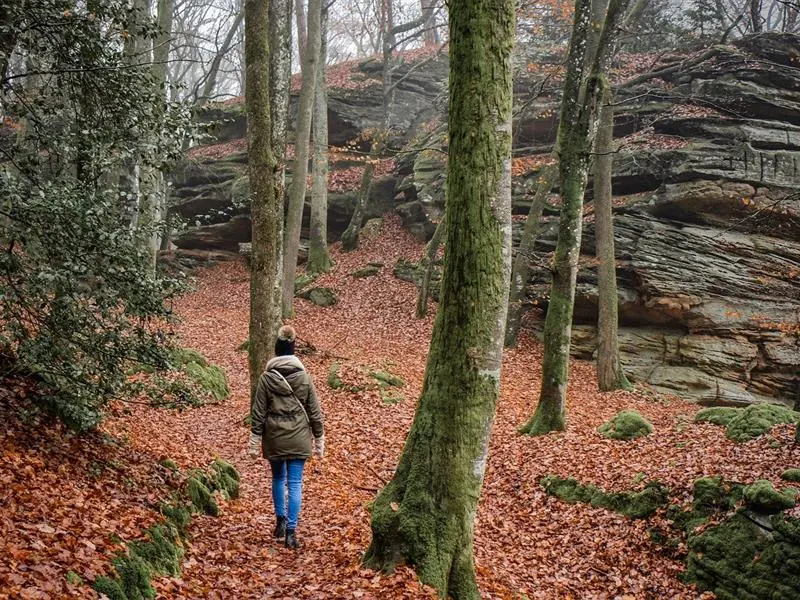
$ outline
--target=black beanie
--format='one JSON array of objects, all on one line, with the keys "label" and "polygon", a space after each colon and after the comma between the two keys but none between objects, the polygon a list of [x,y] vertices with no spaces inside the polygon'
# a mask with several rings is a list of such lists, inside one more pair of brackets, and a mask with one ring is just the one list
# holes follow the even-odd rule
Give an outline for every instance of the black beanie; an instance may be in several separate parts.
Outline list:
[{"label": "black beanie", "polygon": [[296,335],[295,331],[290,325],[284,325],[279,330],[275,345],[275,355],[277,356],[294,355]]}]

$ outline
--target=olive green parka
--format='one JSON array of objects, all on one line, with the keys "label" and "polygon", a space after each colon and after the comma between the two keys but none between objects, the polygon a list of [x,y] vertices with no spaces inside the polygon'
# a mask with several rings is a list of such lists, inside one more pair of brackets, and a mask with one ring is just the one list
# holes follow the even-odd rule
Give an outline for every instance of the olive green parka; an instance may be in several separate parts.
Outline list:
[{"label": "olive green parka", "polygon": [[268,362],[266,368],[259,381],[251,411],[251,432],[262,437],[262,452],[265,459],[272,460],[307,458],[312,455],[312,436],[319,439],[323,434],[323,414],[320,408],[313,382],[301,361],[294,355],[276,356]]}]

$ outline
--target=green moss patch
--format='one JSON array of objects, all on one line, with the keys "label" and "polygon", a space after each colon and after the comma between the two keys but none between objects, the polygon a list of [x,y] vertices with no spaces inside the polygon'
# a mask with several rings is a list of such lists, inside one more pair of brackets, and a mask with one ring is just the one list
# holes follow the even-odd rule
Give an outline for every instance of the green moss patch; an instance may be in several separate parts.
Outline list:
[{"label": "green moss patch", "polygon": [[402,378],[385,371],[371,371],[370,376],[377,380],[381,386],[405,387],[405,382]]},{"label": "green moss patch", "polygon": [[343,382],[340,376],[341,365],[337,361],[331,364],[328,372],[327,381],[328,386],[332,389],[339,389],[343,387]]},{"label": "green moss patch", "polygon": [[183,555],[183,549],[180,545],[178,530],[168,524],[156,524],[148,530],[146,539],[133,542],[130,547],[129,552],[141,558],[149,567],[154,574],[176,577],[180,576],[180,566]]},{"label": "green moss patch", "polygon": [[777,424],[800,423],[800,413],[793,411],[782,405],[770,404],[755,404],[742,408],[727,408],[717,407],[705,409],[698,412],[695,417],[695,422],[706,422],[726,426],[726,437],[739,443],[754,439],[766,433]]},{"label": "green moss patch", "polygon": [[603,437],[616,440],[632,440],[652,433],[654,427],[635,410],[625,410],[620,412],[610,420],[599,427],[597,431]]},{"label": "green moss patch", "polygon": [[304,273],[297,276],[295,280],[294,292],[296,295],[298,294],[316,280],[317,275],[313,274]]},{"label": "green moss patch", "polygon": [[228,499],[234,499],[239,497],[240,485],[240,476],[237,470],[228,462],[217,458],[212,464],[212,469],[214,473],[213,482],[216,488]]},{"label": "green moss patch", "polygon": [[338,297],[334,291],[328,287],[314,287],[296,294],[301,298],[308,300],[314,304],[321,307],[329,307],[338,303]]},{"label": "green moss patch", "polygon": [[800,482],[800,469],[796,468],[791,468],[784,471],[781,475],[782,479],[793,482]]},{"label": "green moss patch", "polygon": [[219,507],[208,486],[200,479],[194,477],[187,479],[186,490],[187,494],[192,504],[197,511],[213,516],[218,516],[219,512]]},{"label": "green moss patch", "polygon": [[381,400],[386,404],[396,404],[401,402],[404,400],[404,396],[398,392],[387,390],[381,390]]},{"label": "green moss patch", "polygon": [[790,488],[780,491],[776,490],[770,481],[760,480],[752,484],[745,487],[743,491],[743,498],[748,508],[756,512],[764,514],[775,514],[784,510],[794,507],[797,499],[797,490]]},{"label": "green moss patch", "polygon": [[586,503],[595,507],[608,509],[634,519],[646,518],[651,515],[659,508],[668,504],[668,489],[659,482],[648,482],[642,491],[606,492],[601,488],[592,484],[582,484],[573,478],[563,478],[556,476],[546,476],[539,482],[547,493],[570,503]]},{"label": "green moss patch", "polygon": [[220,367],[216,365],[211,365],[203,366],[197,363],[190,363],[185,366],[186,372],[194,384],[195,384],[205,393],[209,395],[216,401],[221,401],[228,397],[229,391],[227,380],[224,370]]},{"label": "green moss patch", "polygon": [[689,536],[686,579],[697,584],[699,589],[713,591],[720,600],[757,600],[765,598],[780,600],[790,600],[800,597],[800,521],[784,516],[778,516],[762,522],[748,516],[745,511],[739,511],[727,520],[698,534]]},{"label": "green moss patch", "polygon": [[365,278],[374,276],[378,274],[380,270],[379,266],[372,265],[368,265],[364,267],[353,272],[351,276],[355,278]]}]

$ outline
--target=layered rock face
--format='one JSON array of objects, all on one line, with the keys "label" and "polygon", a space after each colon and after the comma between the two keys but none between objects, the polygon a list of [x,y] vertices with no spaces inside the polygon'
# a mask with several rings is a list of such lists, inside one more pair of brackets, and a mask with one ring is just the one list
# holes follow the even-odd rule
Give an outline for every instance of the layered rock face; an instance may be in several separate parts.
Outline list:
[{"label": "layered rock face", "polygon": [[[764,401],[800,404],[800,74],[800,37],[780,34],[763,34],[714,49],[701,61],[664,63],[660,77],[619,91],[615,133],[624,143],[614,162],[615,223],[619,280],[622,360],[634,380],[708,404],[734,404]],[[194,161],[176,185],[177,209],[191,223],[203,209],[210,220],[184,233],[176,243],[185,248],[234,249],[237,242],[250,240],[246,205],[236,200],[242,194],[246,156],[242,153]],[[370,217],[394,208],[420,240],[429,238],[444,210],[444,154],[429,149],[396,156],[394,173],[373,190]],[[516,83],[516,101],[521,108],[514,126],[518,161],[527,167],[515,170],[514,212],[524,218],[544,155],[523,157],[525,147],[545,154],[555,138],[557,96],[528,97],[536,87],[522,78]],[[446,87],[446,57],[431,61],[421,68],[405,67],[407,78],[400,83],[395,112],[406,140],[420,133],[420,125],[442,114]],[[586,358],[593,356],[597,306],[593,219],[589,189],[575,315],[574,354]],[[379,123],[381,96],[378,81],[371,88],[330,90],[331,144]],[[528,292],[533,310],[526,322],[535,330],[540,327],[550,285],[546,254],[554,248],[558,207],[556,201],[545,210],[546,229],[537,245],[536,268]],[[347,224],[355,198],[354,192],[331,196],[329,232],[334,240]],[[441,130],[429,132],[421,145],[433,147],[442,139]],[[375,65],[367,62],[357,73],[360,78],[377,77]],[[237,115],[227,126],[231,136],[243,134]]]}]

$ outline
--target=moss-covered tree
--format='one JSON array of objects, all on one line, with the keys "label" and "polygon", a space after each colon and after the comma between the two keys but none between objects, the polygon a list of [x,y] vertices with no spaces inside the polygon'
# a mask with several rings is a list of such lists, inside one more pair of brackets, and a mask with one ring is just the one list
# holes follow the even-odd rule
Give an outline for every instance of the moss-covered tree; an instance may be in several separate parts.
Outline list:
[{"label": "moss-covered tree", "polygon": [[248,116],[247,126],[252,234],[252,250],[250,268],[249,372],[252,394],[271,354],[277,306],[273,303],[276,272],[276,262],[281,241],[277,236],[277,221],[282,220],[283,208],[275,194],[277,162],[273,150],[270,90],[269,0],[245,0],[245,17],[246,105]]},{"label": "moss-covered tree", "polygon": [[459,600],[479,598],[473,564],[473,535],[475,512],[485,468],[489,439],[497,398],[510,273],[511,214],[511,54],[514,32],[514,3],[510,0],[454,0],[450,6],[450,74],[448,179],[446,207],[446,251],[441,297],[434,327],[421,399],[395,475],[375,501],[372,511],[372,541],[365,559],[371,566],[387,570],[402,562],[414,565],[422,581]]},{"label": "moss-covered tree", "polygon": [[282,310],[284,316],[291,316],[293,311],[294,285],[300,241],[302,217],[307,187],[306,180],[308,169],[308,157],[316,81],[316,72],[319,64],[321,12],[322,0],[308,0],[308,34],[301,67],[302,81],[296,119],[294,157],[284,235],[283,256],[283,295]]},{"label": "moss-covered tree", "polygon": [[328,130],[326,76],[325,71],[327,52],[327,32],[328,8],[323,5],[321,18],[320,49],[320,57],[316,77],[313,116],[313,146],[312,169],[313,176],[310,227],[310,233],[307,271],[311,273],[320,273],[330,271],[331,261],[327,241],[327,196],[328,174]]},{"label": "moss-covered tree", "polygon": [[522,429],[525,433],[536,435],[566,428],[565,407],[568,378],[571,329],[582,229],[583,201],[597,126],[598,105],[608,83],[604,75],[612,53],[620,19],[627,7],[628,0],[611,0],[599,40],[598,49],[587,74],[585,66],[591,16],[591,0],[576,0],[573,30],[570,43],[556,149],[558,155],[562,206],[557,243],[552,266],[553,279],[544,330],[544,351],[540,397],[534,415]]}]

